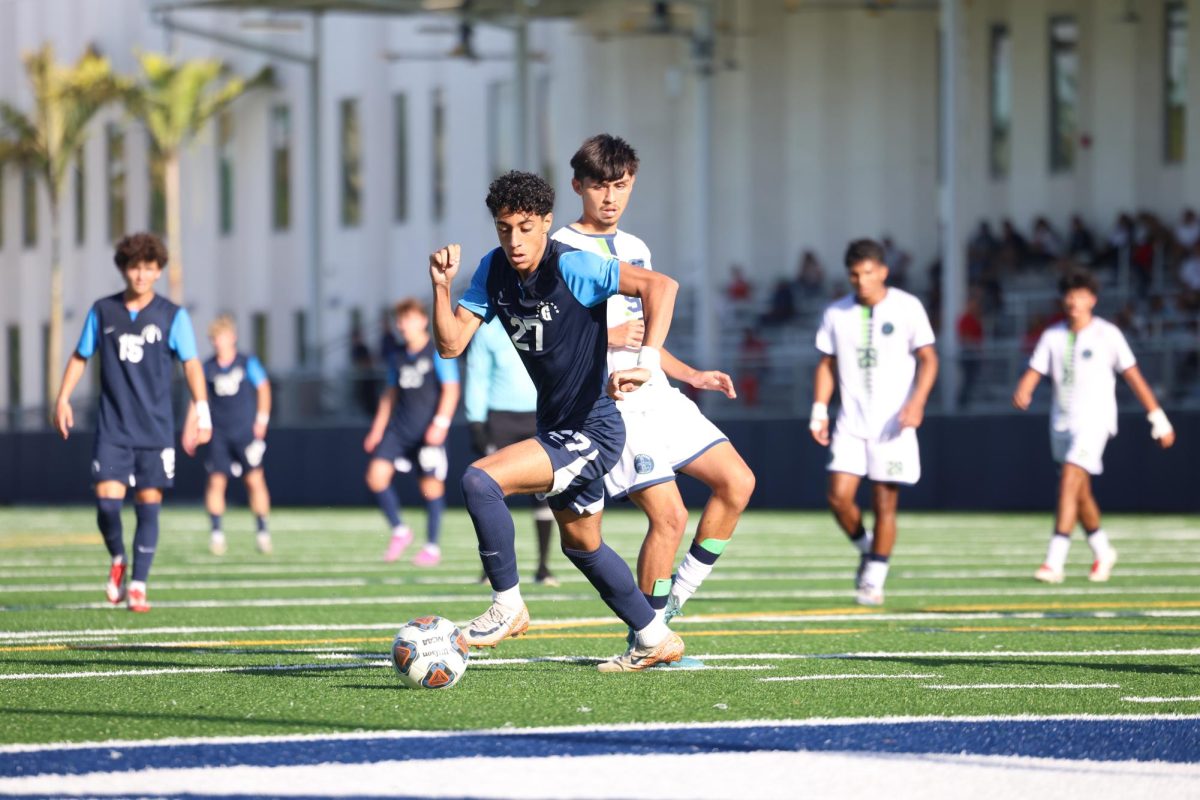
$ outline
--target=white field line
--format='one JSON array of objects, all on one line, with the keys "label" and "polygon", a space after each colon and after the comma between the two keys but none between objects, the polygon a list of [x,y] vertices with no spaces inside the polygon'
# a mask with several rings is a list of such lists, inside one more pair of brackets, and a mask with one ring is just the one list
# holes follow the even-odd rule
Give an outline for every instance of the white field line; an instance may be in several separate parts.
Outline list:
[{"label": "white field line", "polygon": [[759,678],[759,682],[795,682],[833,680],[885,680],[906,679],[915,680],[941,678],[941,674],[880,674],[858,673],[848,673],[846,674],[827,674],[796,676],[786,676]]},{"label": "white field line", "polygon": [[1179,697],[1147,697],[1129,696],[1120,698],[1122,701],[1136,703],[1165,703],[1188,702],[1200,702],[1200,695],[1195,696]]},{"label": "white field line", "polygon": [[250,665],[223,667],[184,667],[99,671],[87,671],[52,673],[24,673],[0,674],[0,680],[18,681],[41,680],[122,677],[149,677],[162,675],[296,671],[305,670],[342,670],[368,667],[391,666],[390,660],[381,660],[377,662],[323,664],[269,665]]},{"label": "white field line", "polygon": [[1095,689],[1113,689],[1120,688],[1119,684],[1100,683],[1086,684],[1064,683],[1030,684],[1010,683],[1006,684],[998,683],[991,684],[945,684],[941,685],[927,684],[920,688],[935,690],[1010,690],[1033,689],[1059,689],[1072,690]]}]

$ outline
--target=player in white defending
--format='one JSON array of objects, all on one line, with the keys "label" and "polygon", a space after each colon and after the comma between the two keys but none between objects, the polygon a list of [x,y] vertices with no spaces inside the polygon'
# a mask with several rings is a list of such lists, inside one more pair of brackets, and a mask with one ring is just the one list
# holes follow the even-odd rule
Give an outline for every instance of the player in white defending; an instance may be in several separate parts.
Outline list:
[{"label": "player in white defending", "polygon": [[[730,398],[737,397],[731,379],[724,372],[696,370],[662,349],[661,368],[640,390],[617,403],[628,435],[619,461],[605,477],[605,489],[614,500],[627,497],[646,513],[650,526],[639,555],[637,583],[658,617],[670,621],[699,587],[730,540],[753,491],[756,477],[721,430],[705,417],[696,404],[667,381],[668,376],[699,389],[720,391]],[[642,240],[618,228],[633,189],[639,164],[635,150],[621,138],[601,133],[586,140],[571,160],[574,190],[582,200],[582,213],[574,223],[553,233],[554,240],[651,270],[651,252]],[[637,365],[644,329],[641,299],[618,295],[608,298],[608,368],[611,374]],[[678,471],[702,481],[712,490],[690,548],[672,579],[673,562],[687,525],[688,513],[674,480]]]},{"label": "player in white defending", "polygon": [[1095,558],[1088,579],[1094,582],[1107,582],[1118,557],[1102,527],[1100,510],[1092,493],[1091,476],[1103,473],[1102,455],[1109,439],[1117,434],[1116,374],[1120,373],[1146,411],[1153,439],[1164,449],[1174,445],[1175,431],[1136,364],[1136,359],[1118,327],[1092,314],[1097,301],[1097,287],[1091,274],[1077,269],[1062,278],[1060,288],[1066,320],[1049,327],[1040,338],[1013,395],[1012,404],[1021,411],[1029,408],[1034,391],[1043,376],[1051,378],[1054,392],[1050,421],[1051,456],[1061,465],[1055,526],[1044,563],[1035,571],[1035,579],[1048,583],[1062,583],[1071,534],[1078,520],[1082,525]]},{"label": "player in white defending", "polygon": [[[831,304],[824,313],[815,341],[821,357],[814,375],[814,400],[810,421],[811,436],[821,445],[830,447],[828,501],[838,523],[861,553],[856,578],[858,604],[881,606],[890,557],[896,538],[899,485],[914,485],[920,478],[920,460],[916,429],[922,424],[926,402],[935,382],[938,369],[933,330],[918,298],[886,284],[888,272],[883,247],[871,239],[851,241],[844,258],[853,292]],[[874,533],[865,530],[855,496],[864,475],[873,482]],[[836,381],[842,406],[831,437],[828,407]]]}]

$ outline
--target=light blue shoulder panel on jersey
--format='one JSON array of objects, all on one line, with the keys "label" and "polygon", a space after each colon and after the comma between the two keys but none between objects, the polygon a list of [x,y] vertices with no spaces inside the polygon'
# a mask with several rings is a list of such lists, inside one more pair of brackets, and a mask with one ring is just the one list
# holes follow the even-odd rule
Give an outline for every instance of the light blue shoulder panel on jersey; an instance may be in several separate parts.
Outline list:
[{"label": "light blue shoulder panel on jersey", "polygon": [[88,312],[76,349],[76,353],[85,360],[89,359],[95,352],[99,339],[99,325],[94,306]]},{"label": "light blue shoulder panel on jersey", "polygon": [[257,388],[268,379],[265,369],[259,359],[256,356],[252,355],[247,358],[247,377],[253,386]]},{"label": "light blue shoulder panel on jersey", "polygon": [[168,346],[175,354],[179,361],[184,362],[196,359],[198,355],[194,331],[187,309],[181,307],[175,315],[168,338]]},{"label": "light blue shoulder panel on jersey", "polygon": [[610,297],[618,293],[620,273],[619,261],[615,258],[601,256],[595,253],[578,250],[562,253],[559,259],[559,269],[567,286],[579,302],[589,308],[604,302]]},{"label": "light blue shoulder panel on jersey", "polygon": [[451,383],[460,383],[460,378],[458,364],[456,360],[443,358],[435,350],[433,357],[435,372],[439,380],[442,384]]},{"label": "light blue shoulder panel on jersey", "polygon": [[485,323],[491,320],[495,314],[489,301],[487,290],[487,281],[490,267],[495,251],[493,250],[483,257],[474,274],[470,285],[458,304],[482,318]]}]

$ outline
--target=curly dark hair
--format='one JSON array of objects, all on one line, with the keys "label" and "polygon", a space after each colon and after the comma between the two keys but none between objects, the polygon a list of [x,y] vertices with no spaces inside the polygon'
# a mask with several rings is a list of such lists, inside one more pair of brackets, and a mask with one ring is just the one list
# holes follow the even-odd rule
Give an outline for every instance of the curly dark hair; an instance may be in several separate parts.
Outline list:
[{"label": "curly dark hair", "polygon": [[553,188],[542,178],[532,173],[516,171],[511,171],[498,177],[490,184],[486,204],[494,219],[504,214],[523,213],[544,217],[553,211],[555,196]]},{"label": "curly dark hair", "polygon": [[1059,282],[1059,295],[1064,297],[1071,291],[1077,289],[1084,289],[1098,296],[1099,292],[1097,281],[1091,273],[1082,267],[1074,266],[1069,269],[1062,277]]},{"label": "curly dark hair", "polygon": [[160,268],[164,268],[168,261],[168,252],[161,239],[153,234],[144,232],[127,235],[117,243],[114,255],[114,262],[119,269],[124,270],[129,264],[136,264],[144,261],[157,263]]},{"label": "curly dark hair", "polygon": [[851,242],[847,248],[844,259],[845,268],[849,269],[864,261],[873,260],[886,266],[884,248],[873,239],[863,238]]},{"label": "curly dark hair", "polygon": [[627,172],[631,175],[636,175],[640,163],[635,150],[624,139],[607,134],[599,134],[586,139],[570,161],[575,180],[589,179],[596,182],[611,182],[620,180]]}]

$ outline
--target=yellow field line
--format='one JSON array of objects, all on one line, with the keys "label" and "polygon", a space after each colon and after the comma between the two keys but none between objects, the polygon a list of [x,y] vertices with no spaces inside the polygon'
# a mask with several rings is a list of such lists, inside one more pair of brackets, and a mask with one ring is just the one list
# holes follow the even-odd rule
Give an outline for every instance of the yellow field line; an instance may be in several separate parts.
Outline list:
[{"label": "yellow field line", "polygon": [[1084,625],[1065,625],[1061,626],[1047,625],[1015,626],[965,626],[951,627],[942,629],[949,632],[1032,632],[1045,631],[1078,632],[1106,632],[1113,631],[1122,632],[1145,631],[1181,631],[1200,630],[1200,625],[1190,624],[1168,625],[1109,625],[1099,624],[1090,626]]},{"label": "yellow field line", "polygon": [[97,533],[80,533],[52,534],[18,534],[14,536],[5,536],[0,542],[0,549],[24,549],[51,548],[69,545],[97,544],[103,541],[102,537]]},{"label": "yellow field line", "polygon": [[[703,615],[687,615],[689,622],[701,622],[717,620],[724,622],[744,619],[753,621],[763,617],[794,617],[799,619],[809,616],[821,616],[829,614],[847,615],[852,614],[860,615],[880,613],[879,609],[872,609],[857,606],[845,608],[827,608],[783,611],[761,611],[726,613]],[[581,620],[531,624],[529,631],[555,630],[580,627],[605,626],[614,624],[613,620],[605,619],[594,619],[590,620]]]},{"label": "yellow field line", "polygon": [[[687,639],[699,637],[754,636],[840,635],[862,633],[867,629],[848,628],[838,629],[765,630],[752,629],[748,630],[687,630]],[[521,636],[525,639],[589,639],[612,638],[613,634],[609,633],[575,633],[535,634]]]},{"label": "yellow field line", "polygon": [[1020,610],[1065,609],[1138,608],[1193,608],[1200,607],[1200,601],[1171,600],[1169,601],[1094,601],[1072,602],[1039,602],[955,605],[951,606],[926,606],[921,611],[935,613]]}]

